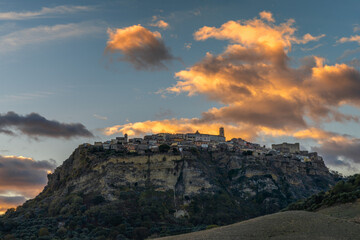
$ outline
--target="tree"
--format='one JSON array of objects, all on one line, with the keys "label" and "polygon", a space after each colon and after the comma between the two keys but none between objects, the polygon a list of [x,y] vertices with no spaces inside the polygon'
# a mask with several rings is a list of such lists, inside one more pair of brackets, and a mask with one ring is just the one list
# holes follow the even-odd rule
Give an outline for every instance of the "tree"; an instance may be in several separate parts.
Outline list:
[{"label": "tree", "polygon": [[163,144],[159,146],[159,151],[162,153],[166,153],[170,150],[170,146],[166,144]]}]

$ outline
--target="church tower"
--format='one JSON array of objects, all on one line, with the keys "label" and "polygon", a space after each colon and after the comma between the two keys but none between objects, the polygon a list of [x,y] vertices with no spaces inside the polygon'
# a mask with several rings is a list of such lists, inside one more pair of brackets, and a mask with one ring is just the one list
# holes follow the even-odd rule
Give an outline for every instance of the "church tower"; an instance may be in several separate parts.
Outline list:
[{"label": "church tower", "polygon": [[222,128],[221,126],[219,129],[219,135],[223,137],[225,137],[224,130],[223,126]]}]

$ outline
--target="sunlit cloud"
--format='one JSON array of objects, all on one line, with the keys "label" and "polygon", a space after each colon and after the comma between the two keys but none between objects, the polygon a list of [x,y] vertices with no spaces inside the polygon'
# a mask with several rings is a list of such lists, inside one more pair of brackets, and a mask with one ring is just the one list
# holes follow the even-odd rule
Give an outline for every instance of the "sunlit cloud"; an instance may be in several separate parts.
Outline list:
[{"label": "sunlit cloud", "polygon": [[151,26],[160,28],[164,29],[168,29],[169,28],[169,24],[163,20],[159,20],[153,23],[149,24]]},{"label": "sunlit cloud", "polygon": [[159,19],[158,18],[157,16],[153,16],[152,21],[149,25],[149,26],[156,27],[163,29],[164,29],[164,30],[169,28],[171,26],[168,23],[163,20]]},{"label": "sunlit cloud", "polygon": [[260,17],[261,18],[269,22],[275,22],[274,18],[273,17],[271,12],[265,11],[263,11],[259,13]]},{"label": "sunlit cloud", "polygon": [[295,21],[292,19],[276,24],[271,13],[263,12],[260,17],[248,20],[229,21],[218,27],[203,26],[193,34],[196,41],[203,41],[212,38],[229,42],[222,53],[218,54],[207,53],[203,59],[186,69],[175,73],[177,82],[172,86],[157,92],[162,95],[171,94],[201,95],[218,103],[221,107],[215,107],[203,112],[199,118],[185,119],[170,119],[130,123],[115,126],[104,129],[104,134],[127,133],[131,135],[142,135],[147,133],[168,132],[193,132],[197,130],[214,133],[221,124],[227,131],[229,138],[238,136],[251,140],[256,140],[259,136],[290,137],[305,141],[310,140],[314,141],[321,147],[331,141],[344,145],[353,143],[352,137],[328,132],[319,128],[323,123],[338,122],[359,122],[359,116],[352,114],[345,114],[340,111],[341,106],[349,105],[360,109],[360,72],[352,66],[345,64],[327,64],[325,59],[318,56],[306,56],[297,67],[293,67],[289,53],[294,45],[302,45],[312,41],[319,41],[325,34],[314,36],[308,33],[300,37],[296,35]]},{"label": "sunlit cloud", "polygon": [[152,32],[146,28],[145,28],[140,25],[135,25],[129,27],[118,29],[108,29],[109,39],[105,51],[107,53],[120,53],[124,56],[118,60],[122,61],[126,61],[132,64],[135,69],[140,70],[147,70],[168,69],[164,63],[175,59],[170,52],[170,51],[164,44],[161,34],[156,31]]},{"label": "sunlit cloud", "polygon": [[78,37],[90,34],[98,33],[102,31],[102,28],[93,23],[84,22],[82,23],[60,24],[52,26],[40,26],[32,28],[25,29],[17,31],[1,36],[0,37],[0,51],[5,52],[17,50],[22,48],[28,45],[32,45],[36,44],[45,43],[52,41],[70,38]]},{"label": "sunlit cloud", "polygon": [[353,35],[355,36],[347,37],[343,37],[341,38],[336,42],[341,43],[352,42],[356,42],[360,44],[360,35]]},{"label": "sunlit cloud", "polygon": [[220,127],[226,127],[226,135],[228,139],[240,136],[246,137],[247,139],[251,139],[255,134],[254,129],[250,129],[246,124],[242,127],[217,123],[211,123],[201,122],[201,120],[196,118],[190,119],[183,118],[181,119],[177,119],[168,119],[156,121],[150,121],[130,123],[105,128],[102,130],[105,135],[124,134],[126,133],[130,136],[142,136],[148,134],[153,134],[165,132],[172,133],[194,133],[197,131],[205,133],[214,134],[218,134]]},{"label": "sunlit cloud", "polygon": [[296,28],[292,25],[296,22],[292,19],[278,25],[272,24],[272,21],[268,22],[269,16],[268,17],[267,22],[257,18],[245,21],[229,21],[225,23],[219,28],[205,26],[194,33],[194,37],[196,40],[203,41],[210,38],[213,38],[221,40],[229,40],[234,43],[238,43],[245,47],[251,47],[257,45],[262,45],[269,49],[273,49],[280,48],[285,49],[291,48],[291,43],[305,44],[311,41],[317,41],[326,35],[322,34],[318,36],[313,36],[307,32],[302,38],[298,38],[294,35]]}]

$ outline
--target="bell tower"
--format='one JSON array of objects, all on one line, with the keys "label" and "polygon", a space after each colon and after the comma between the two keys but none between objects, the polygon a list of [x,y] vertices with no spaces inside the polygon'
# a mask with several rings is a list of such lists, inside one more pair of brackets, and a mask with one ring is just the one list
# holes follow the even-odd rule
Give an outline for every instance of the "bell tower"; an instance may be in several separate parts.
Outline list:
[{"label": "bell tower", "polygon": [[225,137],[224,130],[223,126],[222,128],[221,126],[219,129],[219,136]]}]

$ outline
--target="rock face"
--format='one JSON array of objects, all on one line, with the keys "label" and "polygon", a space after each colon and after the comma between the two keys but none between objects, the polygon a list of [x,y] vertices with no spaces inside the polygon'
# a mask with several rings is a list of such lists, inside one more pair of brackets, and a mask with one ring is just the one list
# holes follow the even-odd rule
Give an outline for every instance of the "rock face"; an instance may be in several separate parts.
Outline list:
[{"label": "rock face", "polygon": [[273,198],[272,194],[276,193],[278,197],[283,198],[290,202],[301,198],[305,198],[313,194],[326,189],[334,183],[333,177],[329,172],[322,160],[304,162],[280,155],[263,157],[243,156],[230,152],[211,153],[207,152],[197,152],[193,154],[174,155],[168,154],[160,154],[136,156],[117,156],[111,155],[107,156],[104,152],[95,152],[86,147],[79,147],[63,165],[55,170],[53,174],[49,175],[49,181],[43,193],[64,197],[72,193],[85,195],[95,193],[100,194],[108,201],[116,200],[117,192],[127,189],[152,187],[156,191],[162,191],[173,190],[175,199],[181,204],[185,204],[190,201],[192,197],[202,193],[215,193],[219,191],[225,191],[231,195],[245,200],[253,198],[259,194],[269,195],[263,199],[265,205],[269,202],[277,202],[279,209],[287,205],[279,203],[279,199]]},{"label": "rock face", "polygon": [[[8,213],[7,217],[16,219],[27,215],[29,219],[38,218],[51,218],[54,224],[47,227],[57,234],[60,221],[67,229],[71,228],[69,216],[86,216],[86,221],[77,227],[86,225],[90,235],[91,229],[116,227],[118,234],[124,237],[143,236],[174,233],[169,230],[169,226],[185,227],[180,232],[192,231],[194,227],[212,224],[226,224],[277,211],[287,206],[289,203],[327,189],[335,183],[334,175],[330,174],[321,158],[315,158],[311,161],[303,162],[290,156],[279,155],[258,157],[241,155],[231,151],[215,152],[200,151],[195,149],[190,152],[183,152],[179,155],[169,154],[154,154],[134,156],[108,151],[99,151],[91,147],[78,147],[68,159],[49,176],[48,184],[39,196],[18,208],[16,212]],[[120,220],[100,220],[94,218],[94,212],[115,207]],[[142,233],[135,232],[137,228],[144,228]],[[139,211],[133,218],[130,211]],[[148,216],[143,214],[147,211],[154,211]],[[142,223],[151,221],[152,227]],[[18,227],[17,232],[23,231]]]}]

